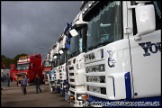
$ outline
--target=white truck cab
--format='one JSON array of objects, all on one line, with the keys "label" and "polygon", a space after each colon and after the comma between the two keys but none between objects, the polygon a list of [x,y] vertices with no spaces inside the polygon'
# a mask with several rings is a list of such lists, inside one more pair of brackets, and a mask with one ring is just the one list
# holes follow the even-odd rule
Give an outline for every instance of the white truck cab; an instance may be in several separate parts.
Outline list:
[{"label": "white truck cab", "polygon": [[49,84],[49,79],[50,81],[49,77],[49,73],[51,69],[51,66],[49,58],[50,59],[49,55],[50,57],[50,54],[48,53],[45,60],[44,59],[42,63],[43,69],[43,73],[42,73],[44,76],[43,82],[46,84]]},{"label": "white truck cab", "polygon": [[48,64],[50,63],[51,68],[48,74],[47,73],[48,79],[48,85],[49,83],[51,93],[55,92],[54,91],[54,83],[55,81],[54,76],[54,72],[53,68],[54,68],[53,62],[53,58],[54,52],[53,45],[50,49],[49,54],[48,52],[49,57],[49,63],[46,64],[50,65]]},{"label": "white truck cab", "polygon": [[[86,53],[84,55],[85,64],[86,72],[85,74],[86,80],[85,84],[87,88],[88,100],[83,104],[86,106],[99,106],[96,102],[101,102],[100,106],[104,106],[108,107],[112,105],[111,101],[112,102],[131,102],[136,101],[141,102],[145,102],[152,101],[151,105],[155,106],[153,99],[159,101],[161,97],[161,8],[161,1],[90,1],[86,2],[81,8],[83,15],[83,21],[88,21]],[[137,105],[147,105],[145,103]],[[119,107],[119,104],[114,105]]]},{"label": "white truck cab", "polygon": [[60,93],[63,95],[65,95],[65,87],[63,86],[67,85],[68,82],[67,79],[66,65],[67,57],[67,53],[66,42],[67,36],[65,34],[61,34],[58,40],[59,44],[59,51],[60,55],[60,59],[59,63],[60,61],[59,65],[60,63],[59,68],[59,72],[60,76],[59,74],[60,78]]},{"label": "white truck cab", "polygon": [[[69,58],[67,62],[68,74],[68,79],[70,86],[69,92],[70,100],[70,105],[76,107],[82,107],[83,105],[83,99],[86,95],[85,78],[85,73],[84,56],[85,46],[84,46],[85,41],[83,37],[87,36],[86,35],[86,28],[87,22],[84,22],[82,19],[82,13],[80,12],[76,17],[72,23],[71,31],[70,29],[69,32],[70,33],[72,37],[70,41],[70,48],[69,52],[70,60]],[[76,30],[77,32],[74,31]]]},{"label": "white truck cab", "polygon": [[54,75],[54,81],[55,79],[54,87],[54,91],[59,92],[60,92],[60,80],[59,67],[59,55],[60,57],[59,52],[59,42],[56,42],[53,46],[54,53],[53,58],[53,63],[54,67],[53,65],[54,69],[53,67]]}]

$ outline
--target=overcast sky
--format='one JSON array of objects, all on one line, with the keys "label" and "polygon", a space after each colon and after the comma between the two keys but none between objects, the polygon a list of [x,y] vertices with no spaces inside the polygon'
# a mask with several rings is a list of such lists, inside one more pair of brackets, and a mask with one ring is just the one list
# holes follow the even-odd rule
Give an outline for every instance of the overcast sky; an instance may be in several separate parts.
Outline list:
[{"label": "overcast sky", "polygon": [[57,40],[59,36],[63,31],[65,27],[67,22],[72,22],[76,15],[79,13],[82,2],[80,1],[31,1],[2,1],[1,4],[1,54],[11,58],[13,58],[18,54],[24,53],[29,54],[33,54],[40,53],[44,59],[46,55],[49,50],[49,49]]}]

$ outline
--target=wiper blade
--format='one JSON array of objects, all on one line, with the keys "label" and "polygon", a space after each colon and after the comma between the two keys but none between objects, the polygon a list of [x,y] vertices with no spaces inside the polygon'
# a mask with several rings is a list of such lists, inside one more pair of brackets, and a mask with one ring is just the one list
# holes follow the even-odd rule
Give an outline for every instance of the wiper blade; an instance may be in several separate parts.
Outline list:
[{"label": "wiper blade", "polygon": [[99,43],[98,42],[97,47],[105,46],[107,42],[103,42],[105,43]]},{"label": "wiper blade", "polygon": [[107,45],[107,44],[111,42],[102,42],[104,43],[99,43],[97,44],[97,48],[103,46]]},{"label": "wiper blade", "polygon": [[88,50],[91,50],[97,47],[95,46],[91,46],[93,47],[89,47]]},{"label": "wiper blade", "polygon": [[79,53],[80,52],[76,51],[71,54],[72,56],[73,57],[79,54]]},{"label": "wiper blade", "polygon": [[102,42],[104,43],[99,43],[95,46],[89,47],[88,50],[91,50],[99,47],[104,46],[109,43],[107,42]]}]

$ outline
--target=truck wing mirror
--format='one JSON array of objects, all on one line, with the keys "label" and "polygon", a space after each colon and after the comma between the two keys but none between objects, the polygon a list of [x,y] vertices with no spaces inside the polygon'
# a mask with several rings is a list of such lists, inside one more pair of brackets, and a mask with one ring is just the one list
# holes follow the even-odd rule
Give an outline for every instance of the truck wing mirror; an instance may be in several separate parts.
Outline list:
[{"label": "truck wing mirror", "polygon": [[64,53],[63,50],[59,50],[59,53],[62,54]]},{"label": "truck wing mirror", "polygon": [[56,55],[52,58],[56,59],[58,57]]},{"label": "truck wing mirror", "polygon": [[71,37],[72,36],[74,37],[78,35],[78,31],[77,33],[76,29],[74,29],[70,30]]},{"label": "truck wing mirror", "polygon": [[147,33],[152,32],[155,30],[155,13],[154,6],[152,5],[137,5],[135,8],[136,17],[137,29],[138,32],[136,36],[137,37],[141,38],[140,35],[143,35]]}]

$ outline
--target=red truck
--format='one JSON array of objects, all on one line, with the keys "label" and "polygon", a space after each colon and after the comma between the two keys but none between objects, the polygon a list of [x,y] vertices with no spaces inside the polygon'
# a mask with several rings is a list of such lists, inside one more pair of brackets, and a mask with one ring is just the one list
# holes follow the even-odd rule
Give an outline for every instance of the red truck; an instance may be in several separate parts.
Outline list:
[{"label": "red truck", "polygon": [[28,79],[28,83],[32,83],[33,82],[36,75],[37,73],[41,78],[43,83],[43,77],[42,70],[43,72],[42,63],[42,58],[40,54],[34,54],[36,55],[32,55],[24,56],[20,57],[18,61],[17,62],[17,66],[14,66],[14,64],[11,64],[10,67],[11,77],[15,80],[21,80],[22,75],[25,74],[26,74],[26,75]]},{"label": "red truck", "polygon": [[10,64],[10,76],[15,82],[17,79],[17,75],[16,77],[17,72],[16,65],[14,64]]}]

